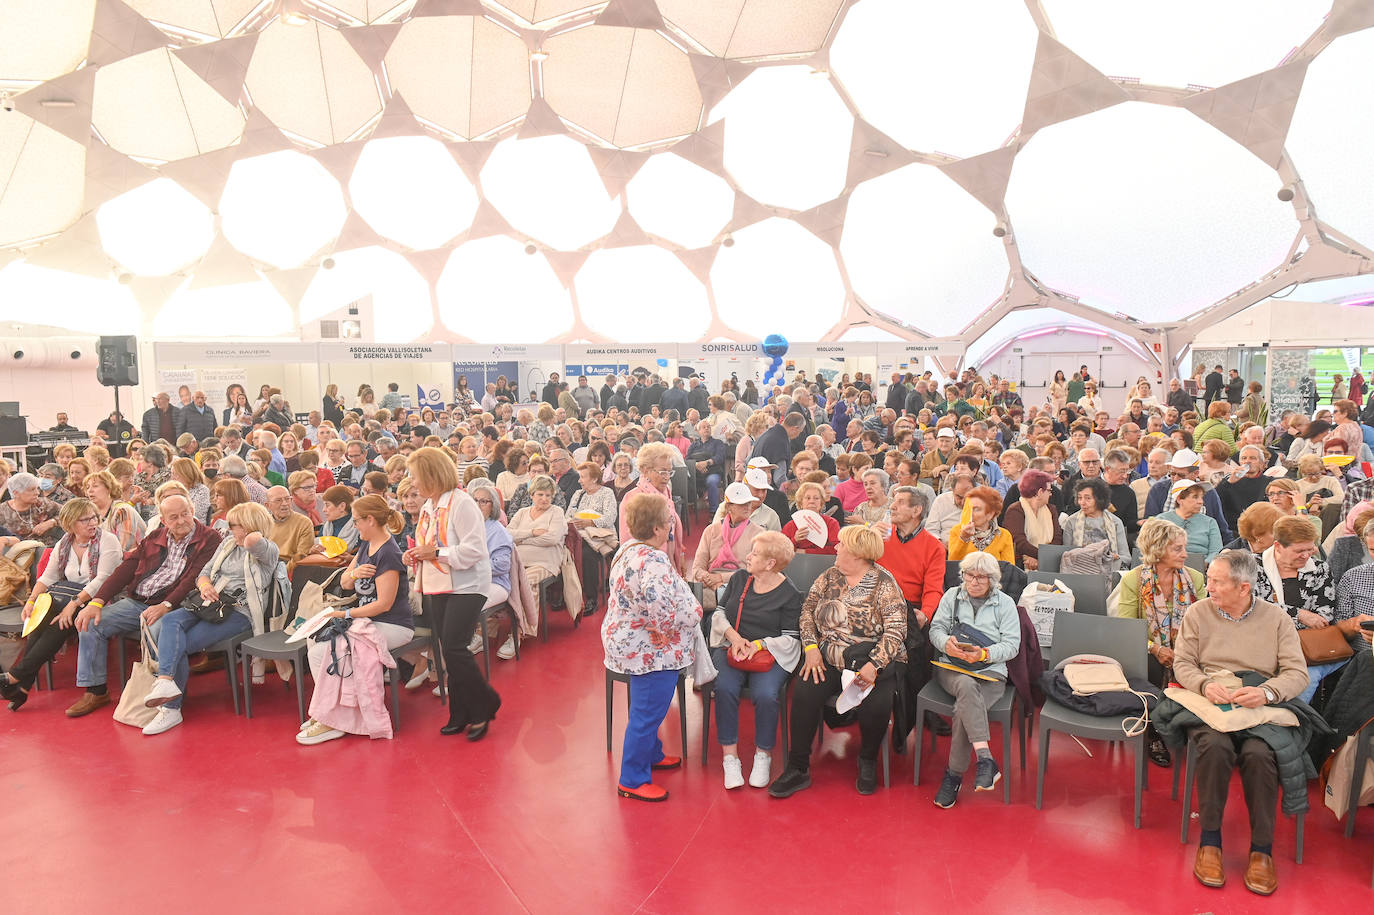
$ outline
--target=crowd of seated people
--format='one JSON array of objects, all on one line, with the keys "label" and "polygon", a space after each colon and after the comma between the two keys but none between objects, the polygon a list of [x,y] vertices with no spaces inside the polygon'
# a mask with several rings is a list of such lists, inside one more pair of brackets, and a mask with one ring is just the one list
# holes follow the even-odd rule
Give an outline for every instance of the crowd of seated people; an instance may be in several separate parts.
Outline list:
[{"label": "crowd of seated people", "polygon": [[[808,749],[843,669],[881,690],[860,711],[859,791],[872,791],[874,757],[895,689],[920,689],[932,660],[974,662],[946,633],[958,621],[995,630],[982,663],[1003,664],[1021,649],[1011,634],[1001,584],[1009,568],[1040,571],[1046,546],[1101,571],[1116,592],[1111,612],[1148,621],[1152,680],[1172,679],[1185,621],[1211,593],[1202,569],[1230,551],[1254,558],[1226,566],[1300,631],[1334,626],[1359,645],[1374,573],[1374,479],[1369,475],[1374,428],[1354,401],[1271,418],[1257,386],[1235,389],[1220,372],[1201,374],[1200,404],[1174,380],[1158,399],[1144,378],[1131,388],[1116,417],[1084,366],[1069,379],[1059,372],[1043,403],[1025,403],[1006,380],[967,370],[956,380],[899,372],[883,391],[869,376],[797,378],[767,391],[729,379],[713,394],[697,378],[666,383],[651,373],[545,385],[537,410],[512,410],[522,400],[509,383],[459,393],[446,409],[408,410],[394,387],[380,397],[365,385],[349,407],[334,386],[302,421],[279,390],[228,388],[222,408],[198,390],[158,396],[115,460],[100,439],[82,451],[63,445],[35,472],[5,473],[0,535],[53,548],[32,597],[68,584],[66,608],[31,636],[22,661],[0,681],[13,709],[23,706],[37,670],[72,637],[79,640],[78,684],[86,691],[67,714],[85,716],[107,704],[105,645],[150,624],[161,647],[153,735],[179,725],[186,676],[213,663],[193,657],[215,637],[270,625],[253,588],[239,587],[246,568],[338,567],[361,602],[346,621],[371,620],[378,654],[397,648],[419,619],[438,635],[453,702],[443,731],[481,739],[501,704],[471,657],[482,641],[477,619],[493,593],[510,597],[549,578],[577,575],[587,614],[609,607],[608,628],[643,610],[643,595],[626,594],[650,571],[700,585],[718,670],[747,661],[767,643],[779,666],[719,680],[718,727],[728,788],[746,782],[738,751],[738,689],[752,683],[758,725],[791,729],[791,754],[777,778],[771,772],[773,737],[758,732],[748,783],[784,797],[810,784]],[[976,762],[980,790],[1002,777],[986,753],[987,689],[967,689],[943,668],[938,678],[955,699],[954,740],[940,806],[953,806],[964,770]],[[835,558],[808,593],[779,583],[798,554]],[[207,625],[184,605],[228,590],[247,594],[226,621]],[[362,730],[328,715],[310,720],[297,738],[310,745]],[[1283,696],[1314,701],[1343,664],[1308,665],[1308,682]],[[784,672],[799,676],[790,722],[768,701]],[[622,774],[621,793],[648,796],[653,759]],[[408,685],[425,683],[429,658],[408,659]],[[1172,752],[1152,731],[1149,758],[1168,766]],[[511,659],[524,627],[513,626],[496,656]],[[943,587],[947,562],[960,562],[964,575],[952,592]],[[685,511],[702,520],[690,560]],[[322,654],[311,653],[316,681],[329,677]],[[646,543],[666,556],[665,566],[647,561]],[[679,607],[669,616],[684,624],[693,614]],[[633,571],[620,562],[633,545]],[[704,504],[683,504],[684,489]]]}]

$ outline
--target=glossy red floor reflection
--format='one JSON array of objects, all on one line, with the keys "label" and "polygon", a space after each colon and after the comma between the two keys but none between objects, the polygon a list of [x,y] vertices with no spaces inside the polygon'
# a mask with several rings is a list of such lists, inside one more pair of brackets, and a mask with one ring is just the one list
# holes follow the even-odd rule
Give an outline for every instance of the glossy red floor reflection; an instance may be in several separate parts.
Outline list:
[{"label": "glossy red floor reflection", "polygon": [[[1228,886],[1220,891],[1201,888],[1191,876],[1192,847],[1178,843],[1179,803],[1169,800],[1169,773],[1152,768],[1142,831],[1131,828],[1130,756],[1094,743],[1092,760],[1068,740],[1055,738],[1043,812],[1034,810],[1034,740],[1027,776],[1011,768],[1012,806],[1003,806],[1000,791],[975,795],[968,783],[957,807],[943,812],[931,804],[948,745],[924,760],[922,785],[913,789],[909,754],[894,756],[893,787],[866,798],[855,794],[853,757],[816,759],[813,788],[781,802],[747,786],[728,793],[722,788],[718,746],[704,771],[699,762],[700,700],[689,692],[689,753],[685,770],[661,776],[673,797],[658,806],[623,800],[613,794],[625,700],[617,688],[614,754],[605,755],[603,681],[596,619],[576,630],[557,617],[549,644],[529,643],[521,661],[497,662],[495,681],[505,702],[487,740],[477,744],[438,735],[445,715],[428,691],[405,695],[397,739],[373,742],[354,737],[307,749],[295,744],[295,697],[274,680],[255,691],[255,718],[235,718],[222,673],[193,677],[184,725],[156,738],[112,722],[109,709],[72,721],[61,713],[77,697],[70,651],[59,667],[57,692],[37,692],[19,714],[0,709],[0,819],[6,839],[0,846],[6,912],[144,911],[186,907],[201,913],[239,911],[254,904],[291,912],[790,912],[818,904],[829,910],[873,912],[1320,912],[1370,910],[1374,811],[1364,811],[1354,840],[1344,840],[1334,816],[1318,805],[1309,813],[1305,865],[1293,863],[1293,821],[1282,819],[1276,843],[1280,890],[1267,900],[1246,892],[1241,879],[1248,834],[1238,781],[1226,821]],[[678,741],[675,709],[664,732],[672,753]]]}]

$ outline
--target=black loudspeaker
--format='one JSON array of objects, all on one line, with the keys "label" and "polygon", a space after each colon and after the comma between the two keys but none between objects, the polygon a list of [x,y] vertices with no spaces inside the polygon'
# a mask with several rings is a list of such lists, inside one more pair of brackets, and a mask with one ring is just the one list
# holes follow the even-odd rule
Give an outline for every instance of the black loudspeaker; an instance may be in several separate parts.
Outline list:
[{"label": "black loudspeaker", "polygon": [[22,447],[29,445],[29,439],[27,427],[27,419],[23,417],[0,416],[0,445],[12,447]]},{"label": "black loudspeaker", "polygon": [[135,386],[139,384],[137,349],[136,339],[133,335],[100,336],[97,375],[98,382],[104,386]]}]

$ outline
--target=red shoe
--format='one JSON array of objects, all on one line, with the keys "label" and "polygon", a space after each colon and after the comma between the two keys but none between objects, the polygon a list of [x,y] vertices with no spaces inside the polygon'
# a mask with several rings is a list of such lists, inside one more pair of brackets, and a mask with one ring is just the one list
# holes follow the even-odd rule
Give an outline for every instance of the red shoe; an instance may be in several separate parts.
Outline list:
[{"label": "red shoe", "polygon": [[682,758],[678,756],[669,756],[665,755],[660,761],[651,766],[651,770],[668,770],[680,768],[682,764]]},{"label": "red shoe", "polygon": [[617,785],[617,792],[620,797],[650,802],[658,802],[665,801],[668,797],[668,790],[649,782],[636,788],[627,788],[622,785]]}]

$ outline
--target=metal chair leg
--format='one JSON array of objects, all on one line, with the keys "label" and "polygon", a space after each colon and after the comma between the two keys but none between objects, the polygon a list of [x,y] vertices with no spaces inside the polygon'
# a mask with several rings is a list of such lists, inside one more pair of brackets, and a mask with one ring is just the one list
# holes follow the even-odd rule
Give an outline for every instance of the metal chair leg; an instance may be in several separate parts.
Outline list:
[{"label": "metal chair leg", "polygon": [[1357,739],[1355,761],[1349,795],[1344,834],[1346,838],[1351,838],[1354,832],[1356,815],[1359,805],[1359,797],[1363,789],[1365,771],[1367,763],[1369,747],[1372,739],[1369,735],[1361,733],[1356,735]]},{"label": "metal chair leg", "polygon": [[614,680],[611,672],[607,670],[605,676],[605,716],[606,750],[609,755],[612,751],[612,733]]},{"label": "metal chair leg", "polygon": [[1042,719],[1039,738],[1039,755],[1037,761],[1036,810],[1042,809],[1043,799],[1044,778],[1048,765],[1048,756],[1050,729],[1045,726]]},{"label": "metal chair leg", "polygon": [[913,758],[913,786],[919,786],[923,752],[925,707],[918,695],[915,714],[915,738]]},{"label": "metal chair leg", "polygon": [[706,684],[701,688],[702,714],[701,764],[704,768],[708,762],[708,748],[710,736],[710,727],[711,711],[714,689],[714,684]]},{"label": "metal chair leg", "polygon": [[[1009,708],[1006,717],[1001,720],[1003,759],[1003,767],[1009,770],[1011,757],[1010,747],[1011,731],[1011,718],[1014,713],[1015,709]],[[1004,795],[1004,804],[1010,805],[1010,774],[1007,770],[1003,775],[1002,779]]]},{"label": "metal chair leg", "polygon": [[395,730],[399,730],[400,718],[400,678],[398,670],[391,670],[389,673],[391,679],[392,707],[394,726]]},{"label": "metal chair leg", "polygon": [[252,715],[251,698],[251,680],[250,669],[251,658],[250,654],[246,652],[241,652],[242,677],[244,684],[244,709],[246,718],[251,719]]},{"label": "metal chair leg", "polygon": [[240,713],[240,706],[238,686],[236,679],[236,666],[235,657],[236,649],[232,648],[227,653],[225,667],[227,678],[233,699],[234,711],[237,717]]},{"label": "metal chair leg", "polygon": [[300,723],[304,724],[308,717],[304,689],[304,680],[305,672],[308,668],[306,649],[302,649],[297,652],[296,663],[296,674],[295,678],[298,704],[298,714]]},{"label": "metal chair leg", "polygon": [[1136,829],[1141,829],[1143,794],[1147,781],[1146,766],[1146,745],[1143,736],[1136,740],[1136,774],[1134,792],[1134,824]]},{"label": "metal chair leg", "polygon": [[1295,860],[1297,864],[1302,864],[1303,860],[1305,821],[1305,812],[1299,812],[1296,817],[1297,818],[1296,839]]},{"label": "metal chair leg", "polygon": [[679,709],[681,741],[681,758],[685,761],[688,750],[688,735],[687,716],[685,703],[686,699],[686,691],[685,678],[680,675],[677,682],[677,694]]}]

